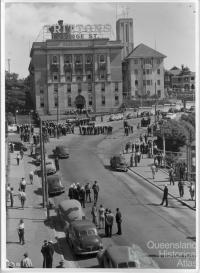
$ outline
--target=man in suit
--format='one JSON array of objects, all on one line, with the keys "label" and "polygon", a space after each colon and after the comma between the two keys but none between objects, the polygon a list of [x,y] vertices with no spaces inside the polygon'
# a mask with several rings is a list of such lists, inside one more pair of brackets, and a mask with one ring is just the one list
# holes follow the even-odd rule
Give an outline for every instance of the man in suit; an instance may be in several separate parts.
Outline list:
[{"label": "man in suit", "polygon": [[165,200],[166,204],[165,206],[167,207],[168,205],[168,189],[167,184],[165,184],[163,196],[162,203],[159,205],[163,205]]}]

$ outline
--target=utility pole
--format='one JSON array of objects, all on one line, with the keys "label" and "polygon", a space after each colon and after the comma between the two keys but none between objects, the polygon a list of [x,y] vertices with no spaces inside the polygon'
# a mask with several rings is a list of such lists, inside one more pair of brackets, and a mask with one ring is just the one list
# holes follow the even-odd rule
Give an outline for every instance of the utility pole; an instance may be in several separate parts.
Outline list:
[{"label": "utility pole", "polygon": [[[45,200],[47,212],[47,219],[49,219],[49,205],[48,186],[47,180],[46,167],[46,162],[45,153],[43,154],[44,166],[44,176],[45,192]],[[44,138],[42,138],[43,153],[45,151],[44,140]]]},{"label": "utility pole", "polygon": [[58,126],[59,122],[59,98],[58,89],[57,92],[57,138],[59,138]]},{"label": "utility pole", "polygon": [[156,98],[155,105],[155,125],[156,123],[156,118],[157,104],[157,95],[156,84],[156,80],[155,83],[155,100]]},{"label": "utility pole", "polygon": [[42,199],[43,209],[45,206],[45,187],[44,172],[44,159],[43,161],[44,153],[43,147],[42,132],[42,121],[40,117],[40,145],[41,161],[41,170],[42,186]]}]

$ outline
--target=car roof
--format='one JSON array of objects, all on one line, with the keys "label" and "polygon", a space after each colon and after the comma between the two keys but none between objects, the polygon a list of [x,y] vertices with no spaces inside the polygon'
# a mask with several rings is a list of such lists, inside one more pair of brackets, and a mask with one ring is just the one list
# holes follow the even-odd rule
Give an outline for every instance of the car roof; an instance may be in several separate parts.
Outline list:
[{"label": "car roof", "polygon": [[113,261],[114,260],[117,263],[122,263],[126,262],[135,261],[137,260],[137,256],[134,257],[134,259],[131,257],[130,252],[131,247],[127,246],[123,246],[113,245],[111,246],[109,246],[106,250],[109,255]]},{"label": "car roof", "polygon": [[67,149],[67,147],[63,145],[60,145],[56,146],[56,149]]},{"label": "car roof", "polygon": [[71,224],[71,226],[72,226],[77,230],[82,230],[88,228],[95,228],[96,230],[96,226],[94,225],[95,224],[87,220],[75,220],[77,221],[73,221]]},{"label": "car roof", "polygon": [[47,179],[48,183],[52,183],[53,181],[57,181],[56,182],[60,180],[60,176],[56,174],[54,175],[48,176]]}]

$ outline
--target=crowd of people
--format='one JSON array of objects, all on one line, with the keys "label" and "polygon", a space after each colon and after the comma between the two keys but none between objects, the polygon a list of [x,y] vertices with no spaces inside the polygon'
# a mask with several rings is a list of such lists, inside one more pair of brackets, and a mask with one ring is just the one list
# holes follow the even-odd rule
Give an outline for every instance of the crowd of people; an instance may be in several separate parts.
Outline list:
[{"label": "crowd of people", "polygon": [[80,135],[95,135],[104,134],[108,135],[112,134],[112,130],[113,128],[112,126],[102,125],[103,126],[99,125],[98,126],[93,123],[94,124],[83,126],[79,126],[79,129]]}]

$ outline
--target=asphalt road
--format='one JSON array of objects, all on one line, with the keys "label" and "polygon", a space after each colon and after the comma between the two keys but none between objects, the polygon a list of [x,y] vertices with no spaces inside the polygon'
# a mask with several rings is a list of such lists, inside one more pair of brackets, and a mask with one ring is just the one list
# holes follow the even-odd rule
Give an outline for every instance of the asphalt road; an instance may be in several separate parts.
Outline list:
[{"label": "asphalt road", "polygon": [[[157,263],[160,268],[194,268],[195,257],[191,258],[190,256],[194,256],[195,228],[195,212],[184,206],[172,199],[169,200],[169,208],[159,206],[162,198],[162,192],[156,188],[139,178],[129,171],[126,173],[114,172],[109,169],[109,159],[111,155],[119,152],[121,148],[121,143],[128,140],[123,135],[122,129],[114,135],[106,137],[104,136],[89,136],[69,135],[64,138],[56,140],[47,145],[48,154],[50,154],[54,147],[59,144],[64,143],[69,147],[70,153],[70,158],[60,160],[60,173],[64,184],[66,188],[66,193],[54,198],[56,204],[67,196],[69,186],[73,183],[77,183],[84,184],[89,181],[93,183],[94,179],[98,181],[100,186],[98,205],[103,204],[105,208],[110,208],[115,214],[115,210],[118,206],[122,212],[123,222],[122,226],[123,236],[116,235],[117,229],[115,224],[113,228],[113,238],[103,238],[104,245],[114,244],[125,245],[137,244]],[[60,241],[66,259],[73,261],[80,267],[97,267],[97,259],[93,257],[77,258],[73,256],[65,241],[64,234],[55,216],[55,231]],[[88,203],[85,210],[86,216],[91,219],[91,204]],[[174,258],[172,251],[178,252],[179,256]],[[103,230],[100,232],[103,237]],[[122,126],[118,124],[118,129]],[[169,243],[164,245],[162,243]],[[187,255],[188,258],[183,257]]]}]

